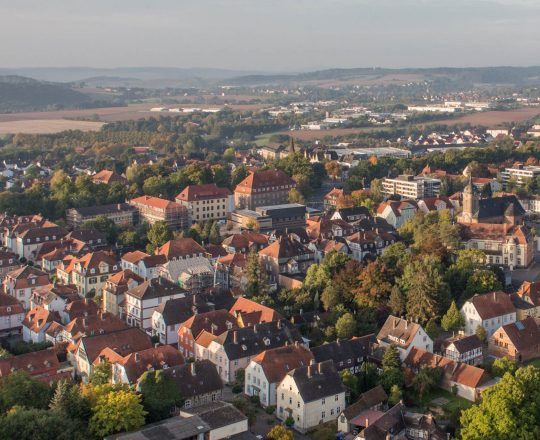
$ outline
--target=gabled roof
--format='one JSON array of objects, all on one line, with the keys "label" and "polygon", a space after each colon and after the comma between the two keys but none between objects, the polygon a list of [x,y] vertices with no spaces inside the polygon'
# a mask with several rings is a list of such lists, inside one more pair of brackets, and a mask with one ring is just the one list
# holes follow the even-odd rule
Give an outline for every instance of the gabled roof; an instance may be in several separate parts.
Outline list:
[{"label": "gabled roof", "polygon": [[405,426],[403,416],[406,407],[400,402],[391,408],[382,416],[361,431],[360,438],[367,440],[386,440],[389,433],[398,433],[403,430]]},{"label": "gabled roof", "polygon": [[45,373],[49,370],[53,370],[56,372],[60,366],[58,359],[54,350],[52,348],[23,354],[5,359],[0,359],[0,377],[4,377],[9,375],[15,371],[25,371],[34,376],[40,375]]},{"label": "gabled roof", "polygon": [[517,312],[513,303],[512,304],[511,296],[501,291],[488,293],[474,296],[469,300],[483,320],[489,319]]},{"label": "gabled roof", "polygon": [[356,337],[346,340],[340,340],[324,344],[311,348],[315,361],[320,362],[331,360],[337,365],[339,362],[346,361],[350,359],[356,363],[358,358],[365,358],[371,353],[371,349],[376,340],[374,335],[370,334],[362,337]]},{"label": "gabled roof", "polygon": [[204,302],[200,303],[198,300],[198,295],[186,295],[186,297],[166,300],[168,301],[160,304],[155,308],[155,312],[159,313],[162,315],[165,325],[173,325],[180,324],[186,321],[196,313],[204,313],[212,310],[211,306]]},{"label": "gabled roof", "polygon": [[16,314],[24,314],[24,310],[22,304],[14,297],[10,295],[4,293],[0,293],[0,317],[6,316],[10,316]]},{"label": "gabled roof", "polygon": [[299,242],[288,237],[288,236],[284,236],[279,239],[271,244],[267,247],[259,251],[259,255],[267,256],[276,259],[294,258],[299,256],[314,253],[305,246]]},{"label": "gabled roof", "polygon": [[269,350],[265,350],[252,359],[252,362],[259,364],[263,371],[269,383],[276,383],[281,382],[288,372],[299,367],[309,365],[313,359],[313,355],[307,348],[300,344],[294,344]]},{"label": "gabled roof", "polygon": [[463,354],[478,348],[483,348],[483,344],[480,340],[477,335],[472,335],[466,337],[453,339],[455,338],[447,340],[442,343],[442,347],[446,349],[452,344],[458,353]]},{"label": "gabled roof", "polygon": [[28,312],[22,324],[34,333],[38,333],[42,331],[50,322],[55,321],[60,322],[60,317],[58,312],[52,312],[40,306],[38,306]]},{"label": "gabled roof", "polygon": [[255,189],[288,185],[296,185],[295,181],[284,172],[280,170],[266,170],[260,171],[251,172],[244,180],[239,183],[235,189],[235,192],[250,192]]},{"label": "gabled roof", "polygon": [[125,178],[110,170],[102,170],[92,176],[92,180],[95,182],[103,182],[108,184],[110,183],[117,182],[124,183],[128,181]]},{"label": "gabled roof", "polygon": [[184,206],[172,201],[156,197],[148,196],[141,196],[130,201],[130,204],[143,205],[164,210],[168,210],[169,209],[174,208],[182,210],[187,210]]},{"label": "gabled roof", "polygon": [[521,321],[504,325],[495,332],[495,336],[501,332],[505,333],[510,341],[518,351],[522,351],[537,346],[540,341],[540,330],[534,318],[529,317]]},{"label": "gabled roof", "polygon": [[296,385],[299,393],[302,399],[305,403],[345,392],[345,388],[332,360],[306,366],[299,367],[288,373],[292,378]]},{"label": "gabled roof", "polygon": [[127,291],[126,295],[132,296],[140,300],[147,300],[155,298],[159,298],[178,295],[187,293],[187,291],[176,284],[164,278],[160,277],[150,280],[146,280],[133,288]]},{"label": "gabled roof", "polygon": [[146,253],[138,250],[134,250],[136,251],[129,252],[122,255],[121,259],[129,263],[136,264],[143,259],[148,256],[150,255]]},{"label": "gabled roof", "polygon": [[353,418],[357,416],[364,411],[384,402],[388,399],[388,396],[384,389],[381,385],[378,385],[373,388],[361,394],[357,401],[345,409],[343,413],[349,421]]},{"label": "gabled roof", "polygon": [[103,312],[102,313],[89,316],[83,316],[72,319],[69,323],[64,326],[64,330],[71,335],[71,338],[75,340],[82,336],[90,336],[96,334],[106,334],[111,332],[128,328],[127,324],[111,313]]},{"label": "gabled roof", "polygon": [[280,314],[273,309],[243,297],[239,297],[236,301],[232,308],[228,311],[233,315],[243,322],[244,326],[258,324],[256,323],[270,322],[279,320],[284,318]]},{"label": "gabled roof", "polygon": [[393,344],[399,347],[406,348],[411,344],[414,338],[421,327],[419,324],[390,315],[377,335],[377,340],[385,342],[389,344]]},{"label": "gabled roof", "polygon": [[190,329],[193,338],[197,338],[200,333],[204,330],[217,336],[223,333],[229,329],[233,329],[238,328],[238,325],[235,316],[230,313],[226,310],[216,310],[211,312],[201,313],[193,316],[183,323],[178,331],[180,332],[183,327]]},{"label": "gabled roof", "polygon": [[204,200],[208,199],[221,198],[225,198],[232,194],[228,188],[222,188],[218,187],[215,183],[209,183],[211,184],[190,185],[183,189],[181,193],[176,196],[176,200],[189,201]]},{"label": "gabled roof", "polygon": [[201,395],[219,391],[223,389],[223,384],[216,367],[210,360],[202,360],[187,364],[177,366],[164,370],[164,374],[173,380],[181,396],[185,399],[189,399]]},{"label": "gabled roof", "polygon": [[76,318],[80,317],[97,315],[99,313],[100,309],[96,302],[90,299],[79,299],[71,302],[66,305],[65,310],[67,314],[70,321]]},{"label": "gabled roof", "polygon": [[170,240],[156,250],[156,254],[165,256],[169,259],[190,257],[202,255],[206,253],[204,248],[196,242],[196,241],[189,237],[171,240]]}]

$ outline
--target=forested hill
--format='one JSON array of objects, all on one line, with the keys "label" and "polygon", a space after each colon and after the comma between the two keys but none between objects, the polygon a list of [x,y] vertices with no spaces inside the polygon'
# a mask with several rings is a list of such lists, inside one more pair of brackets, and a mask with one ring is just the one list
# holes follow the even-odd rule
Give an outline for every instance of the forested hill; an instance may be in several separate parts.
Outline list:
[{"label": "forested hill", "polygon": [[68,85],[56,83],[38,81],[33,79],[19,76],[0,76],[0,112],[40,111],[45,110],[90,106],[92,101],[89,96],[74,90]]}]

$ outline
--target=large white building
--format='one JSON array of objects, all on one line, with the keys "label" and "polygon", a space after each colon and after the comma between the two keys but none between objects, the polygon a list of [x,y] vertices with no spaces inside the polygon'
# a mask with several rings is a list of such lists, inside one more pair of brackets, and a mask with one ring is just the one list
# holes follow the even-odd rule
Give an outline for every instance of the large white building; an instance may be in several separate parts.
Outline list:
[{"label": "large white building", "polygon": [[421,325],[395,316],[390,315],[376,337],[380,346],[385,347],[392,345],[396,346],[402,361],[405,359],[413,347],[419,348],[428,352],[433,352],[433,341],[425,331]]},{"label": "large white building", "polygon": [[405,175],[401,175],[395,178],[386,178],[382,181],[383,193],[387,195],[399,195],[406,198],[419,199],[438,196],[440,192],[441,180],[422,176]]},{"label": "large white building", "polygon": [[463,318],[465,326],[465,334],[470,335],[474,334],[479,326],[483,326],[489,338],[497,329],[504,325],[516,322],[516,309],[509,295],[504,292],[499,291],[480,295],[476,295],[464,303],[461,309],[461,314]]},{"label": "large white building", "polygon": [[500,174],[505,189],[507,188],[508,184],[513,179],[518,186],[522,186],[525,181],[536,178],[536,177],[540,176],[540,166],[524,165],[520,163],[516,163],[514,166],[506,168]]},{"label": "large white building", "polygon": [[221,188],[213,183],[212,184],[192,185],[188,186],[180,193],[176,197],[176,202],[181,205],[185,206],[189,211],[191,222],[225,219],[227,214],[234,210],[234,198],[230,190],[226,188]]}]

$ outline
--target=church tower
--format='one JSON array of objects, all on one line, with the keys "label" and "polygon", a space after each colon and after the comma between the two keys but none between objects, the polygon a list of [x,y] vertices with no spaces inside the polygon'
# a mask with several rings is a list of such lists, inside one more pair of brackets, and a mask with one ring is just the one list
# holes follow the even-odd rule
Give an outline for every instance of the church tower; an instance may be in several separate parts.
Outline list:
[{"label": "church tower", "polygon": [[472,223],[475,215],[478,211],[478,206],[479,204],[478,197],[475,191],[472,181],[472,177],[470,175],[468,185],[463,189],[463,207],[462,212],[460,217],[460,221],[464,223]]}]

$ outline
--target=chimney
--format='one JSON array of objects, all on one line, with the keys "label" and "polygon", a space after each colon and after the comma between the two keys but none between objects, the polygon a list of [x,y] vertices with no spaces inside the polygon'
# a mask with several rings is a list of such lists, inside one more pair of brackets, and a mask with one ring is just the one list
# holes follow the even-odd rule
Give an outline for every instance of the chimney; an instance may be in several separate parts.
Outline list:
[{"label": "chimney", "polygon": [[190,365],[190,372],[192,376],[196,376],[196,371],[195,362],[192,362]]},{"label": "chimney", "polygon": [[366,429],[369,425],[369,420],[367,417],[365,420],[365,427]]},{"label": "chimney", "polygon": [[158,349],[156,348],[158,348],[160,344],[156,342],[154,345],[154,348]]},{"label": "chimney", "polygon": [[314,366],[313,365],[309,365],[307,368],[307,377],[310,378],[312,377],[313,371]]},{"label": "chimney", "polygon": [[497,299],[497,296],[495,290],[493,293],[493,299],[496,303]]},{"label": "chimney", "polygon": [[134,358],[135,362],[139,363],[140,361],[140,354],[136,352],[134,355]]},{"label": "chimney", "polygon": [[318,374],[322,374],[322,366],[321,368],[322,363],[318,363],[317,366],[317,370]]},{"label": "chimney", "polygon": [[234,331],[233,332],[233,343],[236,344],[238,343],[238,335],[236,330]]},{"label": "chimney", "polygon": [[82,320],[82,325],[84,329],[86,326],[86,320],[84,317]]},{"label": "chimney", "polygon": [[315,360],[313,359],[311,359],[309,365],[314,365],[315,364]]}]

